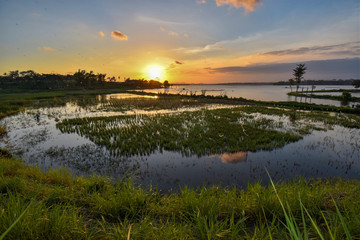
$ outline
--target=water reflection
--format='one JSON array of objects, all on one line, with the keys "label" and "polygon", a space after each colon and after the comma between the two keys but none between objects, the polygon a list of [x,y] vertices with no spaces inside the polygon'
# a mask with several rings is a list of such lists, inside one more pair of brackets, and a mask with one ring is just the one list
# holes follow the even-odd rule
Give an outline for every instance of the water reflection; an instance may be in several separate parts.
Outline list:
[{"label": "water reflection", "polygon": [[[201,95],[204,93],[207,95],[221,96],[225,95],[229,97],[236,97],[234,98],[242,97],[248,99],[258,100],[265,101],[294,101],[328,105],[341,106],[341,102],[336,100],[323,99],[319,99],[307,97],[302,97],[288,96],[287,93],[290,92],[290,88],[288,86],[268,85],[264,84],[264,85],[257,84],[257,85],[246,84],[238,85],[225,84],[211,85],[195,85],[177,85],[173,86],[169,89],[160,89],[138,90],[141,91],[156,93],[165,93],[187,95],[195,94],[196,95]],[[344,85],[340,86],[332,85],[318,85],[315,90],[345,89],[354,89],[354,87],[350,85]],[[311,86],[307,87],[302,87],[303,90],[311,90]],[[350,104],[354,104],[351,101]]]},{"label": "water reflection", "polygon": [[[108,175],[118,180],[127,173],[136,173],[138,183],[143,185],[154,184],[164,191],[186,185],[194,187],[205,185],[221,184],[225,186],[237,185],[245,188],[249,182],[261,181],[265,183],[269,180],[264,168],[267,168],[274,180],[292,179],[299,175],[310,178],[323,177],[338,177],[359,179],[360,173],[360,129],[352,129],[335,126],[332,130],[324,131],[315,131],[300,141],[286,145],[285,147],[269,151],[226,153],[219,155],[196,157],[198,156],[185,156],[180,153],[166,151],[153,153],[149,156],[116,157],[112,155],[105,149],[96,145],[86,138],[75,134],[63,134],[55,128],[56,118],[64,119],[77,117],[100,116],[110,116],[124,114],[146,114],[167,113],[171,112],[170,110],[145,111],[141,110],[125,112],[101,112],[95,107],[81,108],[80,104],[86,105],[93,102],[86,98],[81,101],[68,103],[63,107],[34,109],[30,112],[25,112],[1,120],[0,124],[7,124],[8,136],[0,143],[0,147],[6,147],[29,164],[37,165],[46,171],[50,166],[54,168],[64,166],[79,175],[88,175],[94,173]],[[41,114],[40,122],[34,121],[34,115],[38,110]],[[286,128],[285,117],[277,117],[274,122],[283,122]],[[186,111],[190,109],[174,110],[173,112]],[[330,116],[335,116],[339,113],[329,113]]]},{"label": "water reflection", "polygon": [[219,155],[211,155],[214,157],[220,157],[221,161],[224,163],[229,163],[233,164],[241,162],[243,162],[247,161],[248,156],[248,152],[237,152],[235,153],[227,153]]},{"label": "water reflection", "polygon": [[124,93],[118,93],[116,94],[110,94],[102,95],[98,95],[97,98],[99,101],[103,101],[113,99],[123,99],[140,98],[153,99],[157,99],[158,97],[159,96],[147,95],[132,94]]}]

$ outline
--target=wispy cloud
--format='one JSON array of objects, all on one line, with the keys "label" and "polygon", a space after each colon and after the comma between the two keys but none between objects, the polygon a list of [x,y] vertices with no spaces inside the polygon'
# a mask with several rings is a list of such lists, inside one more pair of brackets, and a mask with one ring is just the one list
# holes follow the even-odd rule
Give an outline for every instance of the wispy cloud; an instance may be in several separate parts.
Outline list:
[{"label": "wispy cloud", "polygon": [[171,31],[168,33],[168,35],[173,36],[179,36],[179,34],[175,32]]},{"label": "wispy cloud", "polygon": [[[354,76],[360,77],[359,75],[360,73],[358,67],[360,63],[360,58],[351,58],[349,59],[335,59],[325,60],[307,61],[303,62],[307,65],[308,72],[315,73],[327,74],[331,77],[331,74],[351,74]],[[269,64],[255,64],[247,66],[232,66],[216,68],[206,68],[209,72],[226,73],[248,73],[257,74],[261,73],[266,74],[277,74],[281,73],[290,74],[292,70],[297,63],[271,63]]]},{"label": "wispy cloud", "polygon": [[144,16],[138,16],[137,20],[140,22],[142,22],[156,24],[165,26],[180,25],[184,24],[185,23],[178,22],[167,20],[156,18]]},{"label": "wispy cloud", "polygon": [[41,17],[41,14],[37,13],[32,13],[31,16],[36,18]]},{"label": "wispy cloud", "polygon": [[216,0],[216,2],[217,6],[228,5],[232,6],[236,8],[237,8],[243,7],[247,13],[249,11],[254,11],[255,7],[256,6],[262,3],[261,2],[260,0]]},{"label": "wispy cloud", "polygon": [[106,35],[101,31],[98,32],[101,37],[104,37]]},{"label": "wispy cloud", "polygon": [[117,30],[115,32],[114,30],[111,34],[112,37],[119,40],[128,40],[128,36]]},{"label": "wispy cloud", "polygon": [[198,4],[204,4],[208,2],[205,0],[199,0],[195,2]]},{"label": "wispy cloud", "polygon": [[254,35],[245,37],[239,36],[239,37],[235,39],[219,41],[211,44],[206,45],[202,47],[182,48],[175,49],[176,51],[185,53],[186,54],[195,54],[209,52],[217,51],[227,49],[231,46],[236,45],[234,46],[239,46],[245,43],[249,42],[254,41],[261,38],[262,36],[261,34],[258,34]]},{"label": "wispy cloud", "polygon": [[332,45],[319,46],[305,47],[296,48],[283,50],[273,51],[264,53],[261,55],[270,56],[276,56],[297,55],[302,55],[310,53],[313,54],[333,54],[338,55],[336,54],[359,56],[360,54],[360,41],[356,41],[358,42],[352,42],[340,44]]}]

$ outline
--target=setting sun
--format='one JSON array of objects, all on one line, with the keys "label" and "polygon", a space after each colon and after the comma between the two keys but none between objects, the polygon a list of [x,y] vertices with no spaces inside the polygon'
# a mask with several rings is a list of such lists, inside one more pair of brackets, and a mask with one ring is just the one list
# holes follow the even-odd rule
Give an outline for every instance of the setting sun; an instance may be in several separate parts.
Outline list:
[{"label": "setting sun", "polygon": [[150,65],[152,66],[148,66],[146,71],[147,75],[149,78],[154,80],[157,79],[163,79],[164,77],[164,71],[163,67],[156,65]]}]

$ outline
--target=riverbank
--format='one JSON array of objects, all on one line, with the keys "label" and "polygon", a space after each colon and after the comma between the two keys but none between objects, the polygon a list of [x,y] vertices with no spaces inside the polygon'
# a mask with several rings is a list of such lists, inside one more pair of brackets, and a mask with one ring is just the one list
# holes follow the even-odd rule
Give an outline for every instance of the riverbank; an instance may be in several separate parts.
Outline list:
[{"label": "riverbank", "polygon": [[143,189],[134,185],[130,177],[117,182],[105,177],[93,176],[88,178],[71,176],[66,169],[52,170],[43,173],[39,168],[25,165],[20,161],[12,158],[10,153],[3,150],[0,159],[0,190],[2,197],[0,203],[1,212],[0,221],[0,232],[4,233],[19,216],[24,213],[20,219],[6,235],[6,239],[122,239],[289,239],[296,235],[311,238],[336,239],[344,239],[350,235],[355,239],[360,237],[359,225],[360,205],[360,180],[345,181],[340,179],[325,180],[309,180],[299,179],[292,182],[284,182],[277,184],[274,189],[271,185],[264,187],[259,184],[249,185],[247,189],[225,188],[218,187],[190,189],[185,187],[178,192],[164,194],[153,188]]}]

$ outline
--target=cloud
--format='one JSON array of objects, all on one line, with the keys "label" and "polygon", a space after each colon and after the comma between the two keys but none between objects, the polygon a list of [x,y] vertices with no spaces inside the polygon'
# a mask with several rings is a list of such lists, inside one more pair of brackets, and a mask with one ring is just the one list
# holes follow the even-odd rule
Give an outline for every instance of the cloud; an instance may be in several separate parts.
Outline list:
[{"label": "cloud", "polygon": [[98,32],[101,37],[104,37],[106,35],[101,31]]},{"label": "cloud", "polygon": [[33,17],[37,17],[35,18],[41,17],[41,14],[37,13],[32,13],[31,16]]},{"label": "cloud", "polygon": [[119,31],[117,29],[115,32],[114,30],[111,34],[111,36],[119,40],[128,40],[128,36],[127,36]]},{"label": "cloud", "polygon": [[169,64],[168,68],[166,69],[168,70],[176,68],[178,65],[182,65],[185,63],[177,60],[176,59],[173,63]]},{"label": "cloud", "polygon": [[247,12],[250,11],[254,11],[255,6],[261,4],[261,1],[259,0],[216,0],[216,2],[217,6],[228,5],[232,6],[236,8],[240,8],[241,7],[245,8],[246,13]]},{"label": "cloud", "polygon": [[190,36],[186,33],[184,33],[183,35],[184,37],[188,37]]},{"label": "cloud", "polygon": [[321,46],[305,47],[290,49],[267,52],[260,55],[269,56],[276,56],[297,55],[301,55],[309,53],[316,54],[329,54],[342,55],[346,54],[348,55],[359,56],[360,54],[360,41],[356,41],[358,42],[352,42],[340,44],[332,45]]},{"label": "cloud", "polygon": [[43,50],[46,51],[53,51],[55,50],[51,47],[47,46],[43,46]]},{"label": "cloud", "polygon": [[[355,78],[360,78],[360,72],[359,68],[360,64],[360,58],[348,58],[346,59],[333,59],[323,60],[309,61],[301,62],[306,64],[308,71],[315,74],[325,74],[329,76],[342,75],[351,75]],[[299,63],[272,63],[268,64],[255,64],[247,66],[232,66],[217,68],[205,68],[211,73],[242,73],[265,74],[291,74],[291,70]]]},{"label": "cloud", "polygon": [[175,32],[172,31],[168,33],[168,35],[173,36],[179,36],[179,34]]},{"label": "cloud", "polygon": [[198,4],[204,4],[208,2],[205,0],[199,0],[195,2]]},{"label": "cloud", "polygon": [[248,36],[244,37],[240,36],[238,38],[229,40],[224,40],[209,44],[202,47],[182,48],[174,49],[175,51],[180,52],[187,54],[196,54],[208,52],[212,52],[231,48],[235,46],[241,46],[244,44],[255,41],[262,38],[264,36],[261,34],[257,34],[255,35]]},{"label": "cloud", "polygon": [[137,20],[140,22],[150,23],[155,24],[168,26],[177,25],[183,25],[184,23],[177,22],[165,20],[157,18],[148,17],[144,16],[138,16]]},{"label": "cloud", "polygon": [[167,30],[163,27],[160,27],[160,31],[165,31]]}]

